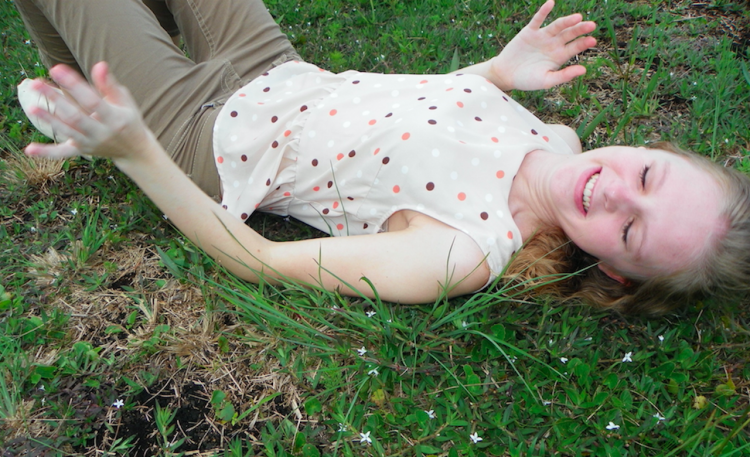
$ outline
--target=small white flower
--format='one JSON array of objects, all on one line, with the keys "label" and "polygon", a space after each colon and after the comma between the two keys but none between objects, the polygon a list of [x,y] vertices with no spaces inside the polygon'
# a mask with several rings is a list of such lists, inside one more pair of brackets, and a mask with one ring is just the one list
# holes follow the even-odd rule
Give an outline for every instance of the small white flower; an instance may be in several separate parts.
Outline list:
[{"label": "small white flower", "polygon": [[551,405],[551,401],[543,401],[543,405],[546,406],[547,406]]},{"label": "small white flower", "polygon": [[616,430],[620,428],[620,426],[610,421],[608,425],[606,427],[607,430]]},{"label": "small white flower", "polygon": [[41,403],[43,406],[46,402],[46,398],[42,398]]},{"label": "small white flower", "polygon": [[470,435],[470,437],[471,441],[475,444],[483,440],[475,431],[474,433]]},{"label": "small white flower", "polygon": [[370,311],[366,312],[367,317],[370,318],[371,318],[376,315],[376,312],[374,311]]},{"label": "small white flower", "polygon": [[368,352],[365,348],[364,346],[357,350],[358,355],[363,356]]},{"label": "small white flower", "polygon": [[428,410],[430,411],[425,410],[425,412],[428,416],[431,419],[435,419],[436,417],[434,410]]},{"label": "small white flower", "polygon": [[360,433],[360,443],[365,444],[370,444],[372,443],[372,439],[370,437],[370,433],[369,431],[365,433]]},{"label": "small white flower", "polygon": [[70,211],[72,215],[77,215],[77,209],[73,208],[75,209],[73,209]]},{"label": "small white flower", "polygon": [[122,399],[118,399],[111,405],[114,407],[118,409],[120,409],[123,405],[124,407],[124,402]]},{"label": "small white flower", "polygon": [[461,324],[463,328],[468,327],[469,324],[465,321],[461,321],[463,322]]},{"label": "small white flower", "polygon": [[347,425],[343,423],[339,423],[338,426],[339,424],[338,432],[346,432],[348,429]]},{"label": "small white flower", "polygon": [[652,416],[657,419],[658,422],[664,421],[667,419],[664,416],[659,413],[657,413]]},{"label": "small white flower", "polygon": [[593,340],[593,338],[592,337],[588,337],[583,340],[589,342]]},{"label": "small white flower", "polygon": [[622,362],[633,362],[632,357],[633,352],[627,352],[624,356],[622,360]]},{"label": "small white flower", "polygon": [[511,356],[509,359],[510,363],[512,364],[516,362],[517,361],[517,357],[515,356]]},{"label": "small white flower", "polygon": [[168,220],[168,216],[165,214],[162,215],[162,216],[164,220]]},{"label": "small white flower", "polygon": [[385,322],[390,323],[392,323],[392,321],[393,320],[389,319]]},{"label": "small white flower", "polygon": [[42,391],[45,391],[45,389],[44,385],[41,385],[38,389]]},{"label": "small white flower", "polygon": [[368,375],[373,376],[377,376],[379,373],[377,369],[378,368],[374,368],[369,371],[368,370]]},{"label": "small white flower", "polygon": [[36,233],[37,231],[37,229],[36,228],[32,226],[31,228],[30,226],[30,230],[32,233]]},{"label": "small white flower", "polygon": [[725,144],[728,144],[729,140],[727,139],[724,140]]},{"label": "small white flower", "polygon": [[548,345],[553,345],[554,343],[554,342],[551,338],[548,342]]},{"label": "small white flower", "polygon": [[674,72],[670,72],[669,74],[671,78],[672,77],[674,76]]},{"label": "small white flower", "polygon": [[697,85],[697,82],[692,82],[692,85],[695,86]]},{"label": "small white flower", "polygon": [[567,363],[569,359],[565,357],[561,357],[560,360],[563,364]]},{"label": "small white flower", "polygon": [[20,71],[21,76],[25,76],[26,74],[26,72],[22,70],[23,71]]},{"label": "small white flower", "polygon": [[30,40],[25,40],[24,43],[28,45],[32,43],[31,42]]},{"label": "small white flower", "polygon": [[664,341],[664,337],[663,335],[659,335],[658,338],[660,342],[663,342]]}]

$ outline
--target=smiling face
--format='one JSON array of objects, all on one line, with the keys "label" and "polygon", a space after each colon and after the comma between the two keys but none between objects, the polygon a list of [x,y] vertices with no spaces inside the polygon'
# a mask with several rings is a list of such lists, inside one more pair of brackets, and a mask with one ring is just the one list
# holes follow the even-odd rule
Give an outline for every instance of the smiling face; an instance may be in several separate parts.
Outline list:
[{"label": "smiling face", "polygon": [[684,157],[666,151],[614,146],[590,151],[573,157],[556,168],[551,176],[550,191],[552,214],[556,222],[577,246],[602,261],[601,268],[611,276],[638,279],[673,273],[700,262],[705,252],[726,229],[721,216],[722,196],[720,187],[711,175]]}]

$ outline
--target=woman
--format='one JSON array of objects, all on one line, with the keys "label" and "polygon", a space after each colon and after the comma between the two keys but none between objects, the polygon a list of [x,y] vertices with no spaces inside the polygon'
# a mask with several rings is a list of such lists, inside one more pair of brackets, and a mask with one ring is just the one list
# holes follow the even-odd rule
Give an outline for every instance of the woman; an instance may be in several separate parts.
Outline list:
[{"label": "woman", "polygon": [[[57,106],[51,115],[46,102],[30,109],[30,114],[50,123],[56,133],[70,139],[58,145],[30,144],[26,151],[31,156],[61,157],[88,153],[108,158],[129,175],[187,236],[233,273],[252,282],[283,277],[354,295],[362,294],[405,303],[430,301],[445,293],[451,296],[478,291],[500,275],[523,240],[532,240],[508,270],[525,275],[570,273],[595,264],[560,290],[617,308],[644,307],[639,290],[647,290],[660,305],[680,286],[687,295],[717,284],[730,289],[746,285],[747,259],[732,257],[731,247],[748,238],[748,179],[670,151],[620,147],[604,148],[583,154],[575,134],[565,127],[544,125],[500,90],[549,88],[586,72],[576,65],[557,70],[573,56],[593,46],[593,24],[574,14],[541,28],[554,3],[547,1],[528,25],[494,59],[447,76],[377,75],[349,71],[336,76],[301,61],[260,2],[234,2],[219,11],[212,2],[147,2],[114,0],[87,3],[85,8],[69,0],[21,0],[17,5],[48,66],[65,62],[78,70],[58,65],[49,72],[67,96],[38,81],[31,86]],[[292,215],[335,235],[362,235],[276,243],[266,240],[242,223],[254,209]],[[174,46],[166,30],[182,33],[192,62]],[[573,242],[549,255],[549,248],[559,248],[562,233]],[[89,68],[94,90],[78,75]],[[221,206],[210,198],[223,190]],[[736,180],[741,191],[729,187]]]}]

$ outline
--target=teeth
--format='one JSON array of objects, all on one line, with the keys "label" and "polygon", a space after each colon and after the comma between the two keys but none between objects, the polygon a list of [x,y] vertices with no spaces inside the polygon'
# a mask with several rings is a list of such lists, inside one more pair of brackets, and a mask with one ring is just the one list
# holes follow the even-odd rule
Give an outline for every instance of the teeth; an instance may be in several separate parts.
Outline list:
[{"label": "teeth", "polygon": [[588,212],[593,188],[595,184],[599,177],[599,173],[595,173],[597,174],[592,175],[586,184],[583,191],[583,206],[585,211]]}]

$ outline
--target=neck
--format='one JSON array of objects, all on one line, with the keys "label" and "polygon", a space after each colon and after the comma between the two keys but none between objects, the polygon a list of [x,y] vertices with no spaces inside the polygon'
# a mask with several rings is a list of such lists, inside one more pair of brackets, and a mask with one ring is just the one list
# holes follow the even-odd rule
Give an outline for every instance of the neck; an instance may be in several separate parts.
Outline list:
[{"label": "neck", "polygon": [[552,205],[548,197],[550,190],[546,183],[551,182],[553,167],[560,155],[540,150],[530,152],[526,155],[514,179],[509,196],[509,208],[513,219],[519,229],[523,240],[527,239],[543,227],[557,225],[553,216]]}]

